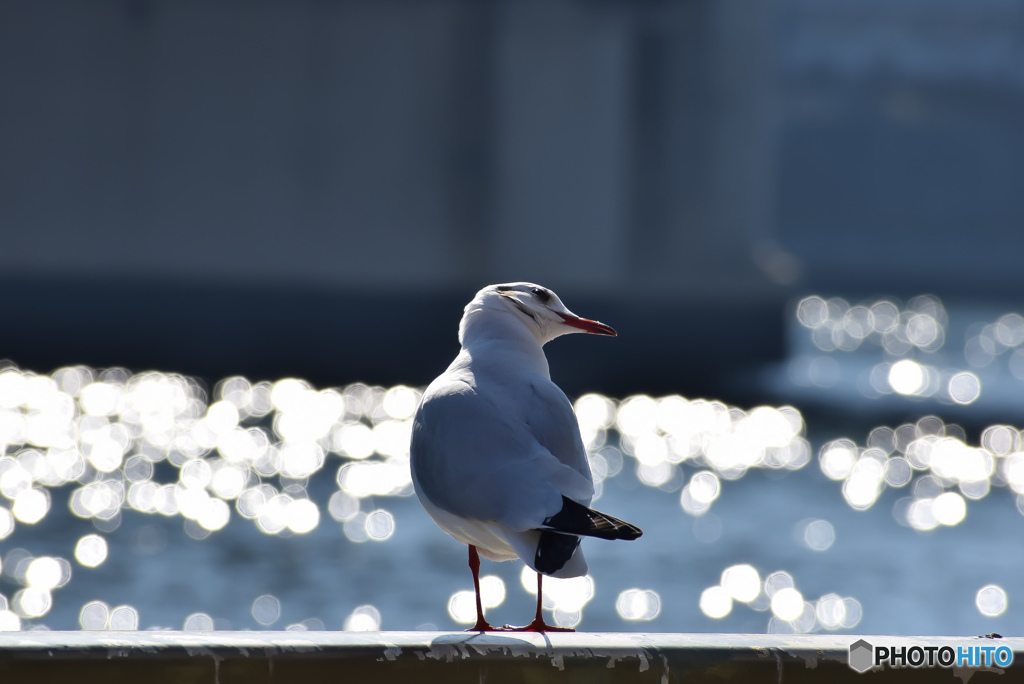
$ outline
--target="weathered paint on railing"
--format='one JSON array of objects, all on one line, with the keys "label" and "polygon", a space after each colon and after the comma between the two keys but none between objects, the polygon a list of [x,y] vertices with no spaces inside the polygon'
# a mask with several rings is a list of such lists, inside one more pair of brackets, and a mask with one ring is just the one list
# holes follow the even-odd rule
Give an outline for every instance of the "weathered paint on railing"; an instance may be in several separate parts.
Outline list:
[{"label": "weathered paint on railing", "polygon": [[[861,637],[850,635],[794,635],[571,633],[309,632],[35,631],[0,633],[0,681],[33,684],[207,683],[230,684],[316,684],[320,682],[446,682],[529,683],[558,682],[659,682],[858,682],[930,680],[984,682],[1004,673],[1002,668],[990,667],[918,670],[885,668],[860,675],[848,666],[849,646]],[[1017,682],[1024,671],[1024,638],[988,639],[965,637],[864,637],[873,644],[897,643],[927,647],[982,645],[1008,646],[1015,655],[1012,670]]]}]

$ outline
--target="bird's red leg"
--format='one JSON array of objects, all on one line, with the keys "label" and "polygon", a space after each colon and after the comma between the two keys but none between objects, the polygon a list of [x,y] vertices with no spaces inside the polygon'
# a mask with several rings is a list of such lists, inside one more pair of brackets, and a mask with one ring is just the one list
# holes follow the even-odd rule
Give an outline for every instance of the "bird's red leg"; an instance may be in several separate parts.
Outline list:
[{"label": "bird's red leg", "polygon": [[537,573],[538,578],[537,583],[537,606],[535,618],[530,624],[517,629],[517,631],[550,632],[548,631],[574,632],[575,630],[571,628],[558,627],[549,625],[544,622],[542,611],[543,606],[542,593],[542,580],[543,574]]},{"label": "bird's red leg", "polygon": [[469,559],[468,563],[472,573],[475,593],[477,616],[477,621],[475,625],[465,631],[490,631],[494,628],[485,620],[483,610],[480,591],[479,573],[480,561],[477,549],[474,545],[468,545],[469,553]]}]

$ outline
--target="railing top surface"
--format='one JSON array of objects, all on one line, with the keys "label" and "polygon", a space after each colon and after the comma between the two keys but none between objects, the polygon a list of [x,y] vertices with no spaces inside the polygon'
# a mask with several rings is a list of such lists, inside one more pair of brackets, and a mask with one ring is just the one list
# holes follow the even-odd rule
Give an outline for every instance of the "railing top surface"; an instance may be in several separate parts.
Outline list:
[{"label": "railing top surface", "polygon": [[[838,634],[791,635],[767,634],[592,633],[449,632],[209,631],[33,631],[0,633],[0,680],[86,684],[174,684],[184,681],[218,684],[242,684],[301,681],[306,684],[335,683],[342,672],[351,681],[474,683],[484,679],[495,684],[556,681],[637,684],[711,680],[744,682],[759,681],[816,682],[827,676],[834,684],[863,681],[858,673],[873,668],[874,681],[903,682],[904,670],[865,662],[866,653],[875,654],[877,646],[901,647],[904,653],[916,646],[933,652],[948,645],[958,653],[975,652],[966,662],[956,661],[957,672],[964,676],[980,670],[1024,670],[1024,637],[886,636]],[[1006,668],[978,657],[979,649],[993,653],[999,647],[1008,647],[1016,658],[1003,653]],[[850,663],[856,651],[861,663],[855,672]]]},{"label": "railing top surface", "polygon": [[305,650],[309,649],[418,648],[453,647],[544,650],[557,649],[656,649],[706,650],[763,649],[829,651],[847,651],[850,645],[860,639],[875,644],[921,645],[925,646],[1004,645],[1016,652],[1024,652],[1024,637],[991,638],[963,636],[920,636],[835,634],[787,635],[780,634],[552,632],[548,633],[514,632],[430,632],[408,631],[378,632],[308,631],[84,631],[50,631],[0,632],[0,651],[42,649],[138,649],[186,648]]}]

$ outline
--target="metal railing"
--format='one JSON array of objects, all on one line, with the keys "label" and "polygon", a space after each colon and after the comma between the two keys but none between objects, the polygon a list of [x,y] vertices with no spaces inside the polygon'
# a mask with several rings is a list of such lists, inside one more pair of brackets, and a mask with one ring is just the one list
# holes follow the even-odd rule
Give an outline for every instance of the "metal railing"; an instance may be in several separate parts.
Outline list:
[{"label": "metal railing", "polygon": [[[829,682],[902,681],[919,653],[936,660],[946,647],[961,659],[953,665],[962,677],[981,671],[1024,671],[1024,638],[946,637],[884,637],[835,635],[569,633],[316,632],[31,631],[0,634],[0,682],[39,684],[58,682],[62,684],[263,683],[367,682],[378,684],[389,682],[630,682]],[[899,650],[902,668],[869,666],[877,646]],[[851,645],[858,650],[858,666],[868,671],[861,675],[850,666]],[[1004,667],[984,663],[999,648]],[[937,664],[931,674],[938,678],[953,676]]]}]

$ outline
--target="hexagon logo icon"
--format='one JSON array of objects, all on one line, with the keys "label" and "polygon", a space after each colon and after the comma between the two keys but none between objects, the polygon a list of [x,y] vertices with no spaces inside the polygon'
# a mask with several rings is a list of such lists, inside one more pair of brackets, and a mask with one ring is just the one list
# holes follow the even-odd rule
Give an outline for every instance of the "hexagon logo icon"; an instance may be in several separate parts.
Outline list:
[{"label": "hexagon logo icon", "polygon": [[849,658],[848,663],[851,668],[859,673],[863,673],[870,669],[873,665],[873,653],[874,649],[872,645],[863,639],[860,639],[849,646]]}]

